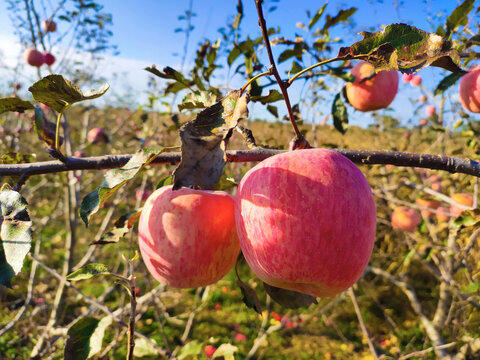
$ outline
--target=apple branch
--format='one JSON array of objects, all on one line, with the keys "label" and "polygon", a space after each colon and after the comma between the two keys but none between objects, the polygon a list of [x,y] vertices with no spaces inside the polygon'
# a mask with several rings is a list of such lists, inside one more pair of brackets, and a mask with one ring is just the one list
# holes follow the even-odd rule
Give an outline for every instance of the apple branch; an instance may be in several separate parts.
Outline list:
[{"label": "apple branch", "polygon": [[261,29],[264,40],[265,45],[269,59],[271,65],[269,70],[274,76],[279,86],[283,96],[286,105],[290,120],[294,129],[296,135],[295,140],[296,148],[310,148],[310,145],[298,129],[291,105],[287,89],[289,84],[284,82],[281,78],[276,67],[275,62],[272,51],[265,20],[262,7],[263,0],[255,0],[259,21],[259,25]]},{"label": "apple branch", "polygon": [[[355,163],[365,165],[384,165],[388,164],[398,166],[415,167],[447,171],[451,173],[460,173],[480,177],[480,163],[476,161],[443,155],[411,153],[392,151],[364,150],[338,149],[331,149],[342,154]],[[125,165],[132,158],[132,154],[122,154],[83,158],[68,158],[63,162],[57,160],[41,162],[18,164],[0,164],[0,176],[12,176],[48,174],[77,170],[99,170],[119,168]],[[258,148],[247,150],[227,150],[227,162],[257,162],[286,151],[281,150]],[[167,164],[176,165],[180,160],[181,152],[160,153],[150,164]]]}]

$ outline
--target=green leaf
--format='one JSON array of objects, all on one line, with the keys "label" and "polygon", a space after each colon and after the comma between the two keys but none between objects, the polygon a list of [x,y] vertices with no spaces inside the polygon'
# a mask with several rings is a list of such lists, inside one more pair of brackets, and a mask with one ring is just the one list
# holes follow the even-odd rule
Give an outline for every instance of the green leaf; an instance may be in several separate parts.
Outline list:
[{"label": "green leaf", "polygon": [[212,189],[218,182],[222,174],[223,169],[226,163],[226,157],[225,148],[232,131],[237,125],[240,120],[248,117],[248,107],[249,97],[247,93],[242,94],[241,90],[232,90],[220,101],[199,113],[195,119],[182,126],[180,130],[182,160],[173,173],[174,185],[173,189],[177,189],[183,186],[197,186],[202,189]]},{"label": "green leaf", "polygon": [[114,243],[116,243],[126,235],[130,232],[133,227],[138,220],[141,214],[141,210],[136,210],[121,216],[115,223],[113,229],[105,233],[101,236],[100,240],[91,242],[91,245],[104,245]]},{"label": "green leaf", "polygon": [[269,90],[269,91],[268,95],[264,96],[252,96],[250,100],[254,102],[259,102],[265,105],[266,104],[272,103],[284,99],[282,94],[279,91],[275,90]]},{"label": "green leaf", "polygon": [[119,189],[138,174],[142,169],[155,159],[158,155],[168,149],[166,148],[161,148],[159,149],[147,149],[139,151],[121,168],[110,170],[105,174],[102,184],[96,189],[85,196],[82,201],[80,211],[80,215],[87,227],[91,218],[110,197]]},{"label": "green leaf", "polygon": [[437,86],[435,90],[434,91],[434,95],[438,95],[442,94],[450,87],[456,84],[456,82],[465,74],[461,73],[453,73],[443,78]]},{"label": "green leaf", "polygon": [[458,6],[447,18],[446,23],[447,35],[449,36],[457,27],[466,25],[468,21],[468,14],[472,11],[474,2],[476,0],[466,0]]},{"label": "green leaf", "polygon": [[10,279],[21,271],[25,257],[30,250],[32,239],[32,234],[31,230],[32,224],[27,209],[27,203],[23,197],[17,192],[4,185],[0,191],[0,207],[1,211],[0,222],[0,284],[10,287]]},{"label": "green leaf", "polygon": [[238,348],[231,344],[227,343],[219,346],[213,355],[212,358],[213,359],[217,358],[222,357],[226,360],[234,360],[234,353],[238,351]]},{"label": "green leaf", "polygon": [[103,264],[97,263],[91,263],[86,265],[74,272],[66,276],[66,279],[70,281],[77,281],[89,279],[95,276],[100,275],[106,275],[111,274],[107,266]]},{"label": "green leaf", "polygon": [[468,285],[461,288],[462,292],[469,294],[476,293],[480,288],[480,284],[477,282],[473,282],[469,284]]},{"label": "green leaf", "polygon": [[[34,129],[39,139],[45,142],[50,148],[54,148],[55,146],[56,128],[56,124],[50,121],[43,112],[39,106],[35,106],[35,110]],[[63,142],[63,137],[60,137],[60,144],[64,143]]]},{"label": "green leaf", "polygon": [[45,77],[33,84],[29,89],[35,100],[48,106],[61,114],[71,105],[78,102],[97,98],[103,95],[109,88],[109,84],[104,84],[97,90],[90,90],[84,94],[78,87],[62,76],[53,74]]},{"label": "green leaf", "polygon": [[236,30],[237,29],[239,28],[242,18],[243,20],[244,14],[243,5],[241,0],[238,0],[237,3],[237,14],[231,27]]},{"label": "green leaf", "polygon": [[34,107],[29,101],[25,101],[19,98],[9,97],[7,98],[0,98],[0,114],[4,113],[5,112],[19,112],[23,113],[25,110],[29,110],[34,108]]},{"label": "green leaf", "polygon": [[265,290],[275,302],[286,308],[295,309],[308,306],[312,304],[318,304],[316,298],[310,295],[309,295],[294,291],[280,288],[272,286],[264,282],[263,285]]},{"label": "green leaf", "polygon": [[291,74],[295,74],[299,72],[303,69],[301,65],[298,62],[294,61],[292,62],[292,66],[289,72]]},{"label": "green leaf", "polygon": [[[158,352],[153,345],[143,338],[138,338],[138,336],[135,340],[134,357],[141,357],[158,355]],[[152,338],[150,338],[150,339],[156,343],[156,341]]]},{"label": "green leaf", "polygon": [[240,48],[236,46],[230,51],[230,52],[227,58],[227,62],[229,67],[233,64],[236,59],[240,56],[241,52]]},{"label": "green leaf", "polygon": [[173,183],[173,177],[170,175],[168,175],[160,180],[157,184],[155,188],[156,189],[160,188],[164,186],[172,185]]},{"label": "green leaf", "polygon": [[219,190],[224,191],[235,187],[239,185],[238,184],[235,180],[234,178],[226,176],[227,175],[223,174],[218,182],[214,187],[212,190]]},{"label": "green leaf", "polygon": [[326,21],[324,26],[322,30],[323,33],[331,27],[341,22],[344,22],[357,11],[357,8],[352,7],[352,8],[345,10],[340,10],[337,14],[336,16],[332,17],[329,15],[327,15]]},{"label": "green leaf", "polygon": [[348,126],[348,114],[347,109],[344,103],[340,92],[336,95],[333,103],[331,112],[333,119],[334,127],[344,135]]},{"label": "green leaf", "polygon": [[277,118],[279,117],[278,112],[278,108],[275,106],[271,105],[267,105],[267,109],[271,114]]},{"label": "green leaf", "polygon": [[175,86],[177,87],[175,92],[177,92],[182,89],[187,88],[189,88],[191,84],[191,81],[186,79],[181,73],[169,67],[165,67],[162,72],[155,67],[155,65],[152,65],[152,67],[148,67],[144,69],[161,78],[175,80],[178,84]]},{"label": "green leaf", "polygon": [[199,355],[202,353],[203,347],[202,343],[197,340],[193,340],[184,345],[180,350],[178,357],[181,360],[186,358],[190,356],[194,357]]},{"label": "green leaf", "polygon": [[382,31],[378,31],[374,33],[362,32],[364,39],[355,43],[349,47],[344,47],[339,50],[338,57],[344,59],[361,59],[370,62],[375,68],[377,72],[381,70],[390,70],[394,69],[406,73],[412,73],[427,66],[434,66],[443,68],[452,72],[464,72],[457,64],[460,60],[457,51],[451,47],[451,43],[437,34],[429,33],[411,26],[404,24],[390,24]]},{"label": "green leaf", "polygon": [[12,152],[7,152],[2,155],[0,159],[0,163],[5,164],[13,164],[30,163],[34,162],[36,158],[36,154],[28,154]]},{"label": "green leaf", "polygon": [[217,96],[210,91],[195,91],[197,92],[187,94],[180,105],[179,103],[178,108],[180,112],[186,109],[190,110],[200,108],[205,108],[209,107],[213,105],[217,102]]},{"label": "green leaf", "polygon": [[71,326],[68,331],[64,351],[64,360],[83,360],[87,359],[92,348],[91,341],[92,343],[92,337],[100,323],[100,320],[92,317],[85,317],[80,319]]},{"label": "green leaf", "polygon": [[323,14],[327,5],[327,3],[326,3],[318,9],[316,13],[310,20],[309,24],[308,29],[311,30],[315,24],[316,24]]},{"label": "green leaf", "polygon": [[298,51],[297,51],[294,49],[286,49],[279,55],[278,59],[278,63],[281,63],[293,57],[298,55]]},{"label": "green leaf", "polygon": [[454,223],[455,226],[473,227],[477,227],[480,226],[480,209],[476,209],[463,211],[459,216],[455,218]]},{"label": "green leaf", "polygon": [[248,308],[252,308],[256,312],[259,314],[262,314],[262,307],[259,300],[257,295],[254,289],[253,289],[247,284],[242,281],[238,278],[237,279],[237,285],[240,287],[243,298],[243,301]]},{"label": "green leaf", "polygon": [[[90,339],[90,351],[87,358],[90,358],[102,350],[102,345],[105,332],[106,328],[112,324],[112,317],[106,316],[100,320],[97,326]],[[136,342],[136,347],[137,345],[138,339]]]}]

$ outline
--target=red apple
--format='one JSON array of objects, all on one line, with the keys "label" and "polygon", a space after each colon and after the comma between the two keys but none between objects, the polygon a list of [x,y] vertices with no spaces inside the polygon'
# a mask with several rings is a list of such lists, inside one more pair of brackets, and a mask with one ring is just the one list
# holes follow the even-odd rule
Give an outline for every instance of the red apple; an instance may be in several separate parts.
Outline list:
[{"label": "red apple", "polygon": [[363,174],[349,159],[334,151],[323,149],[307,149],[287,152],[268,158],[248,171],[239,184],[235,200],[235,214],[240,243],[245,258],[253,272],[263,281],[273,286],[321,297],[329,297],[344,291],[357,281],[362,274],[369,260],[375,240],[376,218],[375,203],[369,186]]},{"label": "red apple", "polygon": [[25,60],[28,64],[32,66],[39,67],[45,63],[44,55],[39,51],[34,48],[30,48],[25,50],[24,55]]},{"label": "red apple", "polygon": [[368,80],[361,81],[373,75],[374,73],[374,68],[370,63],[362,61],[355,65],[351,72],[355,79],[354,83],[348,83],[346,87],[346,93],[349,103],[356,109],[364,112],[386,108],[394,99],[398,89],[398,74],[396,70],[386,71],[381,71],[372,78]]},{"label": "red apple", "polygon": [[90,129],[87,135],[87,138],[88,142],[95,144],[95,143],[104,144],[108,142],[108,137],[105,132],[106,131],[102,128],[97,127]]},{"label": "red apple", "polygon": [[427,209],[421,209],[421,214],[426,217],[430,217],[434,216],[434,213],[428,209],[434,209],[434,210],[440,207],[441,203],[442,202],[432,199],[434,198],[429,197],[425,197],[423,198],[417,198],[416,201],[417,205]]},{"label": "red apple", "polygon": [[431,116],[435,114],[436,113],[436,109],[435,106],[431,105],[427,105],[425,110],[427,115],[427,116]]},{"label": "red apple", "polygon": [[234,200],[228,193],[221,191],[206,191],[183,188],[174,191],[171,186],[165,186],[155,191],[147,200],[143,208],[139,221],[138,229],[140,250],[144,261],[148,269],[154,278],[164,284],[179,288],[189,288],[210,285],[221,279],[233,266],[239,253],[240,246],[235,228],[234,205]]},{"label": "red apple", "polygon": [[438,207],[437,209],[436,216],[437,220],[439,223],[448,221],[450,219],[449,210],[443,207]]},{"label": "red apple", "polygon": [[43,20],[41,24],[42,29],[45,33],[50,32],[55,32],[56,30],[56,23],[52,20]]},{"label": "red apple", "polygon": [[426,119],[420,119],[419,124],[421,126],[426,126],[428,124],[428,120]]},{"label": "red apple", "polygon": [[402,79],[405,84],[411,81],[411,80],[413,76],[413,74],[405,74],[405,72],[402,76]]},{"label": "red apple", "polygon": [[149,190],[143,190],[143,191],[139,189],[139,190],[136,191],[136,199],[139,200],[141,199],[143,201],[147,200],[149,196],[150,196],[152,192]]},{"label": "red apple", "polygon": [[55,58],[52,54],[48,52],[44,52],[44,57],[45,63],[49,66],[53,65],[56,59]]},{"label": "red apple", "polygon": [[418,86],[422,83],[422,79],[420,75],[414,75],[411,80],[410,83],[413,86]]},{"label": "red apple", "polygon": [[480,113],[480,66],[476,66],[467,73],[461,79],[459,87],[459,94],[460,100],[462,105],[467,111],[475,113]]},{"label": "red apple", "polygon": [[[461,205],[463,205],[469,207],[473,206],[473,196],[469,194],[463,193],[457,193],[452,196],[452,200],[457,203]],[[454,215],[455,216],[459,216],[466,209],[456,206],[455,204],[451,204],[450,209],[450,213]]]},{"label": "red apple", "polygon": [[213,355],[217,349],[212,345],[206,345],[204,348],[205,355],[209,358],[213,356]]},{"label": "red apple", "polygon": [[415,210],[411,208],[402,206],[395,208],[392,214],[391,219],[392,227],[396,228],[410,232],[416,231],[415,230],[421,221],[420,214]]}]

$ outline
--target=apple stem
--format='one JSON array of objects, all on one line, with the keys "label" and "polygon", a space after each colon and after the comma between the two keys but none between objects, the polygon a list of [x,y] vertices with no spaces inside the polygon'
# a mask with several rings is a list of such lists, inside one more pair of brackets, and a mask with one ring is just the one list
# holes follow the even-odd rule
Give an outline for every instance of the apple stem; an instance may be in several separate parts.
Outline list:
[{"label": "apple stem", "polygon": [[303,146],[307,147],[311,147],[305,139],[299,130],[294,116],[289,97],[287,89],[289,85],[289,83],[282,80],[280,76],[276,67],[274,58],[272,52],[265,20],[262,7],[263,0],[255,0],[259,21],[259,25],[261,29],[269,59],[271,65],[269,71],[272,75],[273,74],[279,86],[283,96],[288,113],[290,121],[295,131],[296,141],[303,144]]}]

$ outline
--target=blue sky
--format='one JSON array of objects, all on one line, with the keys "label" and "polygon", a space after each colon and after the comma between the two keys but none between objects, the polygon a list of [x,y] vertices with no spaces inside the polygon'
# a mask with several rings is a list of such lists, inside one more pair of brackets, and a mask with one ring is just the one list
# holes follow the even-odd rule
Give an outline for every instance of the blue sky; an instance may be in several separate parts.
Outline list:
[{"label": "blue sky", "polygon": [[[143,94],[146,89],[147,74],[142,68],[155,63],[160,68],[167,65],[179,68],[180,57],[173,54],[183,53],[184,35],[173,31],[180,25],[177,19],[188,7],[191,0],[134,0],[105,0],[97,2],[104,4],[105,10],[113,15],[113,43],[118,45],[119,56],[110,66],[106,66],[100,71],[108,77],[112,70],[129,74],[120,80],[130,83],[131,91]],[[340,26],[335,27],[331,32],[332,37],[340,36],[345,43],[337,47],[348,45],[361,39],[358,33],[363,30],[376,31],[383,25],[399,22],[405,22],[427,31],[433,31],[460,2],[455,0],[363,0],[365,1],[329,1],[325,14],[336,14],[340,8],[357,7],[359,8],[352,18],[354,22],[353,30]],[[218,29],[226,24],[228,17],[232,18],[236,13],[237,0],[193,0],[193,12],[197,14],[193,19],[194,30],[191,35],[187,57],[187,66],[192,63],[198,43],[206,38],[215,39],[219,36]],[[271,27],[281,26],[283,36],[292,37],[297,33],[303,35],[302,30],[295,26],[297,22],[306,22],[306,11],[314,12],[325,2],[316,0],[279,0],[276,11],[266,14],[267,25]],[[254,0],[243,0],[245,15],[242,26],[244,35],[248,33],[252,37],[260,36]],[[9,51],[5,39],[15,40],[4,0],[0,0],[0,50],[4,53]],[[403,105],[407,96],[419,91],[400,82],[400,92],[392,106],[400,110],[404,121],[410,115]],[[420,72],[427,87],[432,88],[441,79],[439,70],[424,69]],[[292,88],[292,100],[295,104],[295,96],[299,94],[299,88]],[[290,63],[280,65],[281,72],[290,69]],[[362,123],[369,119],[362,114],[357,114]],[[274,48],[274,52],[277,56],[284,49]],[[273,4],[267,0],[265,7]],[[233,86],[242,85],[233,81]],[[219,83],[226,80],[218,78]],[[338,48],[332,52],[336,55]]]}]

